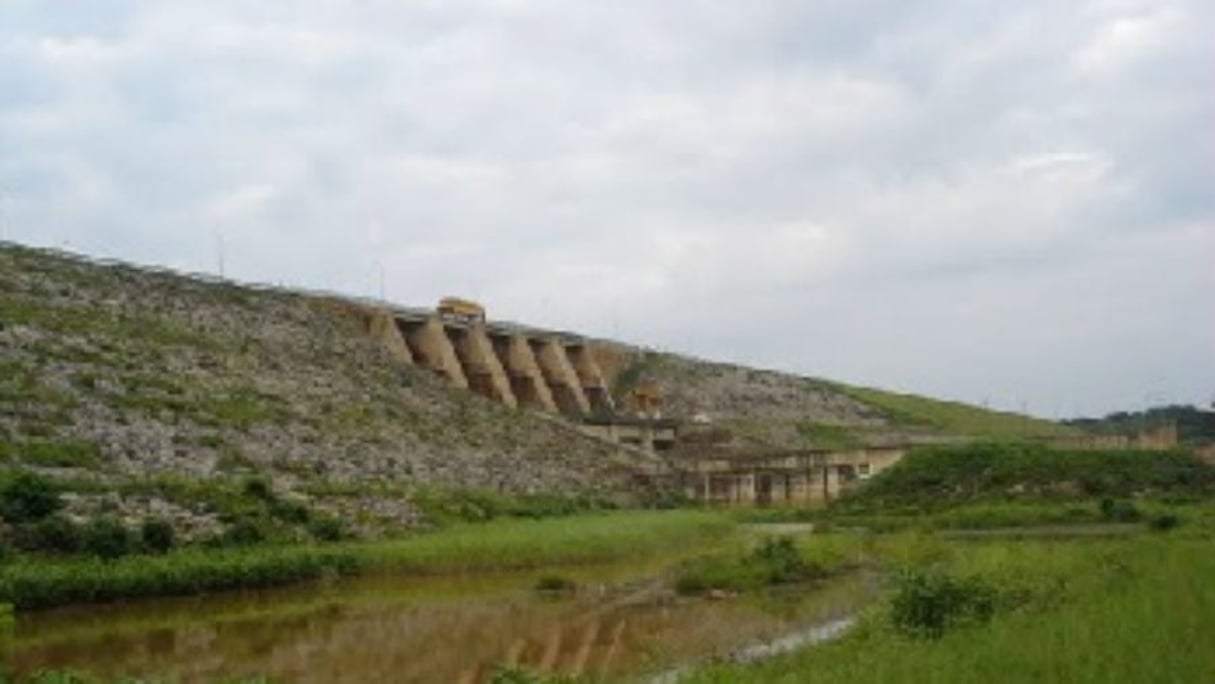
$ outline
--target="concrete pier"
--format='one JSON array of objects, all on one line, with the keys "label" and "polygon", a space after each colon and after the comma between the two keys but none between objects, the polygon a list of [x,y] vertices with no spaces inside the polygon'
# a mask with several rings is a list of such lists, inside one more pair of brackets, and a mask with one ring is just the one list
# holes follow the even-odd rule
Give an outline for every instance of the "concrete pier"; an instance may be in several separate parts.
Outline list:
[{"label": "concrete pier", "polygon": [[567,355],[585,395],[591,412],[598,414],[612,414],[614,410],[614,404],[606,383],[594,356],[586,344],[573,344],[566,347]]},{"label": "concrete pier", "polygon": [[519,406],[555,413],[558,411],[555,401],[527,338],[518,332],[491,336],[494,350],[506,373],[512,390]]},{"label": "concrete pier", "polygon": [[451,326],[447,327],[447,333],[471,390],[492,400],[512,408],[517,407],[517,402],[509,380],[495,352],[484,323],[478,321],[467,325]]},{"label": "concrete pier", "polygon": [[590,413],[590,405],[577,374],[570,363],[563,344],[559,337],[552,336],[542,340],[530,340],[532,348],[558,410],[565,415],[584,416]]},{"label": "concrete pier", "polygon": [[398,325],[403,333],[410,351],[419,364],[445,377],[453,386],[463,389],[469,388],[469,384],[455,350],[441,321],[438,316],[430,316],[420,319],[398,319]]}]

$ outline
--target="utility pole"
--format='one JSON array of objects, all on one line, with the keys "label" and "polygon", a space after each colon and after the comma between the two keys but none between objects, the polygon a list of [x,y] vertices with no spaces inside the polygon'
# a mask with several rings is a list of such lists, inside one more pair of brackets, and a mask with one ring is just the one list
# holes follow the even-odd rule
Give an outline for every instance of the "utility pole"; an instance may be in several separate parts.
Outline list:
[{"label": "utility pole", "polygon": [[382,261],[377,259],[375,263],[378,274],[379,298],[381,302],[386,302],[385,279],[385,273]]}]

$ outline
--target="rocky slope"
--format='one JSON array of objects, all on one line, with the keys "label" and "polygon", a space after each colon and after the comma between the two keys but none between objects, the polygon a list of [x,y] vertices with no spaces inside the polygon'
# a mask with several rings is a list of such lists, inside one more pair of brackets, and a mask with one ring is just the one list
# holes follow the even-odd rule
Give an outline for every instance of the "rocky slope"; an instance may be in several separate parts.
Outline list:
[{"label": "rocky slope", "polygon": [[179,483],[259,475],[270,478],[276,490],[295,494],[350,519],[410,521],[415,514],[407,499],[420,486],[628,497],[631,486],[629,456],[527,412],[509,411],[464,392],[450,390],[426,371],[396,363],[327,299],[295,293],[256,289],[119,265],[99,265],[80,259],[12,246],[0,247],[0,462],[33,468],[77,485],[76,508],[114,508],[133,516],[148,508],[181,519],[190,503],[172,495]]}]

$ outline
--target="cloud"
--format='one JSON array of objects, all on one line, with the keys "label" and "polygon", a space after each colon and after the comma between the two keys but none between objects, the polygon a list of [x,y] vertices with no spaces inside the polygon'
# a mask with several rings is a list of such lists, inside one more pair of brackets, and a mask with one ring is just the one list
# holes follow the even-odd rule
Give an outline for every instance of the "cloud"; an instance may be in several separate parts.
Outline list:
[{"label": "cloud", "polygon": [[912,3],[482,2],[97,2],[67,13],[32,2],[0,7],[0,182],[9,237],[194,270],[215,270],[217,237],[224,246],[227,273],[243,278],[374,295],[383,268],[390,296],[422,306],[446,293],[484,298],[494,314],[723,358],[1042,412],[1099,411],[1136,405],[1147,391],[1181,401],[1208,401],[1215,379],[1206,351],[1215,343],[1215,325],[1196,292],[1211,292],[1215,275],[1197,255],[1211,253],[1215,200],[1207,188],[1215,166],[1211,83],[1215,53],[1201,28],[1215,23],[1215,11],[1199,1],[1092,0],[1064,5],[1040,1],[981,7],[951,0]]}]

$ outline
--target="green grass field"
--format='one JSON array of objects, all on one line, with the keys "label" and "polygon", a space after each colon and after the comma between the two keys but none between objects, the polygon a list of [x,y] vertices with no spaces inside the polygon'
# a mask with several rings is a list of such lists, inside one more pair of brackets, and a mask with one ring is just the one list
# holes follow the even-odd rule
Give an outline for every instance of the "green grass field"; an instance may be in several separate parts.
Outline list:
[{"label": "green grass field", "polygon": [[503,519],[481,524],[458,525],[393,541],[213,549],[183,549],[159,556],[139,555],[115,559],[20,557],[0,567],[0,600],[24,609],[136,597],[198,594],[220,590],[272,586],[320,578],[324,576],[374,572],[445,574],[515,570],[552,566],[601,563],[660,555],[729,534],[734,525],[725,515],[698,511],[616,512],[537,520]]},{"label": "green grass field", "polygon": [[991,588],[994,598],[991,619],[956,625],[935,639],[908,635],[893,626],[891,596],[864,614],[859,626],[840,640],[754,666],[713,665],[681,681],[693,684],[839,682],[854,684],[900,682],[966,683],[981,682],[1049,682],[1067,684],[1122,682],[1207,682],[1215,680],[1215,651],[1210,648],[1215,631],[1215,551],[1209,531],[1184,534],[1145,534],[1119,539],[950,542],[938,538],[898,535],[877,541],[878,551],[895,566],[928,567]]}]

